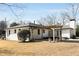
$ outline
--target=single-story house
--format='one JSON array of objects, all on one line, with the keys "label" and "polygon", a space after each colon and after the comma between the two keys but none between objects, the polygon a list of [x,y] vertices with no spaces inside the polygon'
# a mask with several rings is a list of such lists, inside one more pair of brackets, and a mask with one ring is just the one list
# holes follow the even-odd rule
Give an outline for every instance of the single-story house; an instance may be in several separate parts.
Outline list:
[{"label": "single-story house", "polygon": [[[30,23],[25,25],[20,25],[7,28],[6,31],[6,39],[9,40],[18,40],[17,33],[22,30],[25,29],[30,31],[30,34],[29,39],[40,39],[52,37],[50,38],[55,39],[56,37],[61,38],[61,34],[62,30],[61,32],[62,26],[63,25],[57,25],[45,26],[38,24]],[[49,37],[49,35],[50,35],[50,36]]]},{"label": "single-story house", "polygon": [[[38,39],[49,38],[49,37],[53,39],[53,40],[57,38],[61,39],[64,38],[70,38],[74,35],[76,35],[76,23],[75,19],[72,19],[70,20],[68,25],[59,25],[61,24],[56,25],[44,26],[39,24],[31,23],[23,25],[21,25],[10,27],[6,29],[6,39],[11,40],[18,40],[17,33],[21,30],[25,29],[29,31],[30,32],[29,39]],[[28,41],[29,41],[29,40],[28,39]]]}]

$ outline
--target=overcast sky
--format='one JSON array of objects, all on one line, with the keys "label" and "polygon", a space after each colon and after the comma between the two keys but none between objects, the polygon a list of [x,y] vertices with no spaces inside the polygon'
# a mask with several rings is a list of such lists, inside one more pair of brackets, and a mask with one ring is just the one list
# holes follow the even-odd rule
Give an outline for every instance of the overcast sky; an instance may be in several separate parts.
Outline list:
[{"label": "overcast sky", "polygon": [[[22,21],[26,21],[27,22],[27,21],[32,21],[33,22],[34,20],[40,19],[41,17],[46,17],[47,15],[51,15],[51,14],[57,15],[60,14],[60,12],[62,12],[64,10],[70,7],[67,3],[65,4],[65,3],[58,3],[56,4],[56,3],[26,3],[26,4],[21,4],[22,3],[12,4],[10,3],[9,5],[12,5],[12,6],[10,6],[11,8],[9,8],[10,7],[4,4],[0,4],[0,20],[4,20],[5,16],[8,22],[9,21],[10,22],[16,21],[17,23],[18,21],[22,20]],[[11,9],[13,10],[14,14],[12,12]],[[18,16],[16,17],[16,15]],[[15,15],[15,14],[17,14]],[[18,17],[18,18],[17,17]]]}]

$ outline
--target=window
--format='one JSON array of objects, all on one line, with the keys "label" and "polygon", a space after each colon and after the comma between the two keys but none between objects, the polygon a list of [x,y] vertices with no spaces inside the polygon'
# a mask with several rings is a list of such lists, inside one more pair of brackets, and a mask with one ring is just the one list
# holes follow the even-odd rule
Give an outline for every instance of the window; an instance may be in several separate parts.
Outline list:
[{"label": "window", "polygon": [[14,33],[16,33],[16,30],[14,30]]},{"label": "window", "polygon": [[18,30],[21,31],[21,29]]},{"label": "window", "polygon": [[10,29],[9,31],[9,36],[10,34]]},{"label": "window", "polygon": [[40,29],[38,29],[38,36],[40,33]]}]

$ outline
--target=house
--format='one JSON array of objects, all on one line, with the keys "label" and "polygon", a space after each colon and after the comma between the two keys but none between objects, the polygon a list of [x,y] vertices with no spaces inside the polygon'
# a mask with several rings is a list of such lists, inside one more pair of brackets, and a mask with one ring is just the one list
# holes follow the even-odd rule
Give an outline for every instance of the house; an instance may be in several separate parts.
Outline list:
[{"label": "house", "polygon": [[[68,25],[54,25],[44,26],[39,24],[31,23],[23,25],[13,26],[15,27],[10,27],[6,29],[6,39],[11,40],[18,40],[17,33],[22,30],[25,29],[29,31],[30,33],[29,39],[38,39],[49,38],[49,37],[53,40],[57,38],[59,39],[66,38],[70,38],[74,35],[76,35],[76,21],[73,19],[71,19]],[[29,41],[28,39],[27,41]]]},{"label": "house", "polygon": [[71,19],[67,25],[63,25],[62,30],[62,38],[72,38],[74,34],[76,37],[76,20],[75,19]]},{"label": "house", "polygon": [[[30,31],[30,34],[29,39],[38,39],[49,38],[49,34],[51,38],[54,39],[57,37],[59,37],[60,39],[61,35],[61,30],[62,26],[61,25],[57,25],[45,26],[38,24],[31,23],[24,25],[20,25],[7,28],[6,31],[6,39],[9,40],[18,40],[17,33],[22,30],[25,29]],[[29,41],[29,40],[28,39],[28,41]]]}]

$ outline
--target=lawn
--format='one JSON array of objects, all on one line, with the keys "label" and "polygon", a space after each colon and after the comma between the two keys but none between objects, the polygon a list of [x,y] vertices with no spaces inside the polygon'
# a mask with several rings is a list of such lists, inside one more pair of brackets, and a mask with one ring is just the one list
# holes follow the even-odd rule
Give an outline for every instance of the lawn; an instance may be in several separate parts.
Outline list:
[{"label": "lawn", "polygon": [[16,41],[2,40],[0,40],[0,55],[3,56],[55,56],[53,55],[58,56],[62,56],[60,55],[64,56],[63,55],[69,56],[70,54],[70,56],[75,55],[79,55],[79,42],[64,42],[52,43],[54,42],[49,43],[48,41],[43,41],[33,42],[23,43],[19,43]]}]

